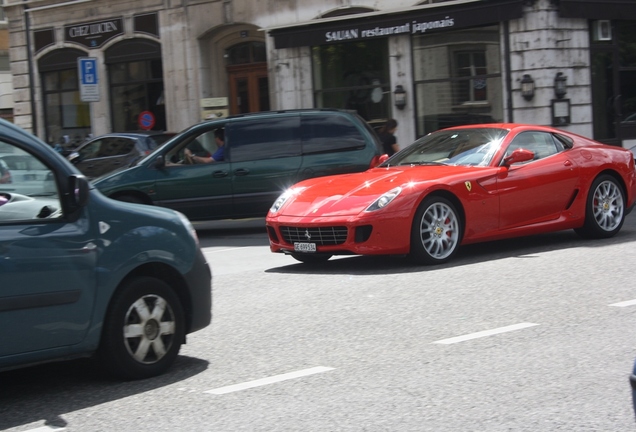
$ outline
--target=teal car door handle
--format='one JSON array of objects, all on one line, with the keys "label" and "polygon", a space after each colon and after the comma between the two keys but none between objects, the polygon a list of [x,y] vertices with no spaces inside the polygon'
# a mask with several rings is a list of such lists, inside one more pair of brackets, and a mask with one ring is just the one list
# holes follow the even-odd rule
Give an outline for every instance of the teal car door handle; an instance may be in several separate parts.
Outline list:
[{"label": "teal car door handle", "polygon": [[214,171],[212,175],[215,178],[220,178],[229,176],[227,171]]},{"label": "teal car door handle", "polygon": [[242,169],[237,169],[233,171],[234,175],[239,176],[244,176],[249,174],[249,170],[248,169],[240,168]]}]

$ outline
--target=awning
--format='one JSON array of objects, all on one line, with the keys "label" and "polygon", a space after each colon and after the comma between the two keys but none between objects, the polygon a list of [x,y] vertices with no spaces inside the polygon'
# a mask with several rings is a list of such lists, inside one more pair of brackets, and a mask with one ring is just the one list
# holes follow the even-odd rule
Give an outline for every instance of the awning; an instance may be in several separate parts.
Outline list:
[{"label": "awning", "polygon": [[636,0],[560,0],[558,8],[560,17],[572,18],[605,19],[636,20]]},{"label": "awning", "polygon": [[434,33],[482,25],[493,24],[523,17],[523,0],[457,0],[448,2],[418,6],[386,12],[372,12],[321,19],[284,26],[278,26],[265,29],[274,39],[276,49],[306,46],[313,46],[405,34],[417,35],[427,33]]}]

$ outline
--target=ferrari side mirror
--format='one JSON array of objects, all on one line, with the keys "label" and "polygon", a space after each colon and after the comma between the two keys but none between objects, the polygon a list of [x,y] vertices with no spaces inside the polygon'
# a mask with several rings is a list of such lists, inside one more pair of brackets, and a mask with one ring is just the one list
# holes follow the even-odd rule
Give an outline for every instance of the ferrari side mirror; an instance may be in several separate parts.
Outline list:
[{"label": "ferrari side mirror", "polygon": [[534,159],[534,153],[528,150],[520,148],[513,151],[508,157],[504,158],[504,165],[507,166],[517,163],[530,161]]}]

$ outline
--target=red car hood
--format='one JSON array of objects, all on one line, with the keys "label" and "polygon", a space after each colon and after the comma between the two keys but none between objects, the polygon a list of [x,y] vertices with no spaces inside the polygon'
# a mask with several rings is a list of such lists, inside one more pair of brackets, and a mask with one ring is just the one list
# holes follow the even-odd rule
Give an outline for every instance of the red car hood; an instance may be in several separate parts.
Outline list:
[{"label": "red car hood", "polygon": [[485,168],[480,168],[461,166],[428,166],[376,168],[361,173],[349,174],[310,179],[302,182],[294,186],[299,192],[288,200],[279,213],[286,216],[300,217],[307,216],[337,216],[356,215],[363,211],[378,198],[387,192],[397,187],[403,187],[402,194],[420,191],[432,182],[447,184],[465,178],[476,171],[483,173]]}]

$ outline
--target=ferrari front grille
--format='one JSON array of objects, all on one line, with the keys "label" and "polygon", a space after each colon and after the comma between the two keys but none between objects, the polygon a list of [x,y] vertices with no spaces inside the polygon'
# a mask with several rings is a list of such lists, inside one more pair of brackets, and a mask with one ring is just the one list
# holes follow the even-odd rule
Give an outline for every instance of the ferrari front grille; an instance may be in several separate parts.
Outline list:
[{"label": "ferrari front grille", "polygon": [[347,239],[348,231],[346,226],[324,227],[314,227],[310,228],[281,226],[280,229],[283,238],[287,243],[292,244],[296,242],[308,242],[323,246],[328,245],[339,245],[344,243]]}]

